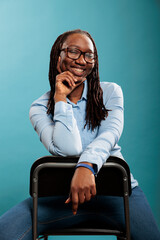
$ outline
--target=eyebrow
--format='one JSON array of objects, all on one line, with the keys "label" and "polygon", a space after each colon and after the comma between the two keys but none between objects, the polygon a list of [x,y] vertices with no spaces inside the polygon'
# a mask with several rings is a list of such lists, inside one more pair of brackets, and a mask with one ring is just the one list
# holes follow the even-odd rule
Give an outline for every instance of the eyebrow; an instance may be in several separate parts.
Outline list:
[{"label": "eyebrow", "polygon": [[[81,48],[77,45],[71,45],[67,47],[74,47],[80,50],[79,48]],[[95,52],[90,49],[89,49],[86,51],[84,52],[89,52],[93,53]]]}]

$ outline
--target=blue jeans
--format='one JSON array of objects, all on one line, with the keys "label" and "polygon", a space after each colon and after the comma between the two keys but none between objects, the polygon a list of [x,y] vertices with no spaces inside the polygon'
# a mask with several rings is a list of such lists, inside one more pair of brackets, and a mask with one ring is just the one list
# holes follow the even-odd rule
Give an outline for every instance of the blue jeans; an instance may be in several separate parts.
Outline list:
[{"label": "blue jeans", "polygon": [[[38,216],[38,230],[39,234],[47,229],[56,228],[72,227],[80,224],[87,220],[91,227],[96,226],[97,228],[100,224],[101,227],[110,226],[120,229],[124,229],[124,220],[123,199],[120,197],[97,196],[90,201],[83,204],[79,206],[77,214],[74,216],[71,209],[71,204],[64,204],[67,197],[57,197],[41,198],[39,199]],[[141,187],[135,187],[132,192],[132,194],[130,197],[130,212],[131,234],[131,240],[160,240],[160,233],[154,219],[152,212],[144,194],[140,188]],[[33,199],[29,198],[14,207],[0,217],[0,240],[32,240],[32,200]]]}]

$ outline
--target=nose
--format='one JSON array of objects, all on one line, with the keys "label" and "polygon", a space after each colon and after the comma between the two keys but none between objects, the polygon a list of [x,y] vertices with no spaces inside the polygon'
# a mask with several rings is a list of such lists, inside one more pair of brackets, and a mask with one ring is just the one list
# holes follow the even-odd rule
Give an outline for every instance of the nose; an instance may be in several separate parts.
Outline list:
[{"label": "nose", "polygon": [[84,55],[82,53],[78,59],[76,59],[76,63],[80,64],[81,65],[85,65],[86,63],[85,58],[84,60]]}]

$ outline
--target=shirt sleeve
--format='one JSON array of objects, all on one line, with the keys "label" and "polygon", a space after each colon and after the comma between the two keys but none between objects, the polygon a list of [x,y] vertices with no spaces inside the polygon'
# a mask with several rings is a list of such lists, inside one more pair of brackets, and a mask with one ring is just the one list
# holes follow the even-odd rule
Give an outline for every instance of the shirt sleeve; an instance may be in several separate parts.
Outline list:
[{"label": "shirt sleeve", "polygon": [[116,84],[115,83],[114,88],[108,99],[107,95],[108,94],[104,92],[104,103],[106,108],[111,111],[108,112],[108,116],[104,121],[103,119],[99,128],[97,137],[89,144],[81,155],[79,162],[83,162],[86,161],[96,165],[97,169],[97,173],[99,171],[102,166],[106,161],[110,155],[111,150],[113,149],[118,142],[122,133],[123,127],[124,118],[123,115],[123,94],[121,88],[121,87]]},{"label": "shirt sleeve", "polygon": [[73,156],[80,155],[82,151],[82,145],[80,135],[75,118],[74,117],[72,107],[70,104],[63,102],[57,102],[55,105],[54,117],[50,114],[49,116],[47,113],[47,102],[45,98],[41,97],[41,98],[35,101],[31,106],[29,114],[30,120],[35,130],[38,134],[42,143],[51,154],[59,155],[64,156]]}]

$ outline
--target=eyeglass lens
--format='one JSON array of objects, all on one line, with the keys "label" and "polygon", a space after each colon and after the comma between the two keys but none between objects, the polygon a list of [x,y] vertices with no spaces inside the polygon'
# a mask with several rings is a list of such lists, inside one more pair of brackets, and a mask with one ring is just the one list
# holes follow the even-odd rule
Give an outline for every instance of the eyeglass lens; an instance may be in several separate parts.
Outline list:
[{"label": "eyeglass lens", "polygon": [[83,52],[78,49],[74,48],[67,48],[68,57],[75,60],[79,58],[81,55],[82,53],[86,62],[93,63],[94,61],[94,53],[88,52],[83,53]]}]

